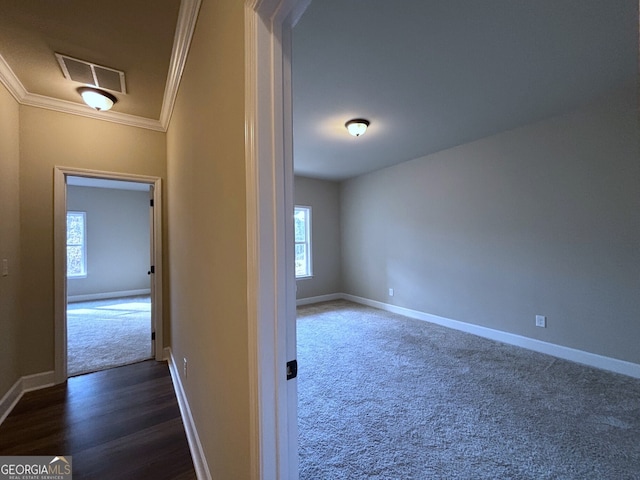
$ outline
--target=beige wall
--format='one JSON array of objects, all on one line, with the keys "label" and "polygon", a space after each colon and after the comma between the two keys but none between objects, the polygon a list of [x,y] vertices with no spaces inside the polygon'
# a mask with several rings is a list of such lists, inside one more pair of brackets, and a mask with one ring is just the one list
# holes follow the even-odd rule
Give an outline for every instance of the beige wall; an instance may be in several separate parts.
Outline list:
[{"label": "beige wall", "polygon": [[20,362],[21,324],[19,297],[20,273],[20,220],[19,175],[19,105],[1,83],[0,86],[0,260],[7,259],[9,268],[9,276],[0,276],[0,399],[22,375]]},{"label": "beige wall", "polygon": [[[347,293],[640,364],[640,274],[640,158],[635,91],[627,91],[586,109],[496,135],[344,182],[341,188],[344,289]],[[548,316],[548,329],[535,328],[535,314]],[[395,297],[387,296],[389,287],[395,288]]]},{"label": "beige wall", "polygon": [[53,230],[53,176],[54,166],[61,166],[164,177],[166,172],[166,137],[164,133],[132,127],[26,106],[20,106],[20,204],[22,263],[23,324],[28,328],[20,346],[26,353],[22,368],[22,375],[51,371],[54,367]]},{"label": "beige wall", "polygon": [[301,299],[341,292],[340,231],[339,184],[336,182],[296,176],[294,181],[295,195],[295,205],[312,206],[312,249],[313,277],[297,280],[297,298]]},{"label": "beige wall", "polygon": [[181,378],[212,477],[223,479],[250,479],[249,395],[247,279],[247,263],[244,133],[244,5],[236,0],[205,1],[202,5],[167,137],[168,194],[170,234],[168,244],[169,254],[172,352],[181,370],[183,358],[188,359],[188,377]]}]

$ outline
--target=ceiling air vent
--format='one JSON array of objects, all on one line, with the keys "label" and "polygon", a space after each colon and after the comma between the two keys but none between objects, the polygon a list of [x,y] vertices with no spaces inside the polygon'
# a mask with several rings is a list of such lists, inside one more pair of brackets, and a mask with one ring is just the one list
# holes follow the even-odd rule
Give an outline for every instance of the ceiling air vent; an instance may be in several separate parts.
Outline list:
[{"label": "ceiling air vent", "polygon": [[120,93],[126,94],[125,74],[121,71],[64,55],[56,53],[56,57],[66,78],[73,81]]}]

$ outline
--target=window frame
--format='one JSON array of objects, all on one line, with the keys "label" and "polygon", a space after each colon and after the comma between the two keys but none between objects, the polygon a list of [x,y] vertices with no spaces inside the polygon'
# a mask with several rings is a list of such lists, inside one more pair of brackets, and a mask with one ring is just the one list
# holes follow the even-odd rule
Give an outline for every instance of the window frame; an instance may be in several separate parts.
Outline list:
[{"label": "window frame", "polygon": [[[305,275],[298,275],[296,270],[295,275],[296,280],[305,279],[309,279],[313,277],[313,266],[312,243],[312,230],[311,226],[312,220],[312,207],[305,205],[294,205],[294,252],[296,247],[299,245],[305,245],[307,253],[307,270]],[[295,216],[300,211],[304,212],[305,220],[305,241],[303,242],[296,241],[295,236]]]},{"label": "window frame", "polygon": [[[67,279],[72,279],[87,278],[87,247],[86,243],[87,235],[86,211],[80,211],[70,210],[66,212],[66,230],[67,234],[66,251],[66,256],[67,260],[66,267],[66,273]],[[69,242],[68,235],[69,215],[77,216],[81,216],[83,220],[82,223],[83,227],[82,232],[82,244],[70,244]],[[82,272],[77,274],[70,274],[68,266],[68,246],[72,246],[76,247],[80,245],[82,254],[81,259]]]}]

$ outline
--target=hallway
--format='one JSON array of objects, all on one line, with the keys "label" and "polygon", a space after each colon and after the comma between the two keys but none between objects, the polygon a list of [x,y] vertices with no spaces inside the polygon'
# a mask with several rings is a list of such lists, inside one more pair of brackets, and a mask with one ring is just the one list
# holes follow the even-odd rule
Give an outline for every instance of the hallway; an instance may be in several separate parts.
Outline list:
[{"label": "hallway", "polygon": [[150,360],[126,366],[71,378],[64,384],[26,393],[0,427],[0,456],[12,455],[71,456],[74,479],[100,479],[104,478],[137,479],[147,478],[172,480],[195,479],[196,476],[167,363]]}]

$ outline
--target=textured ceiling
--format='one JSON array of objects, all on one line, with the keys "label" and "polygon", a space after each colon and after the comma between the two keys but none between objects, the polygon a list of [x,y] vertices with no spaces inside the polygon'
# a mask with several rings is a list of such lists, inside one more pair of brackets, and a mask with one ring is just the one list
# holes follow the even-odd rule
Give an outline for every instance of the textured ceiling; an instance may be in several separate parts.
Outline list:
[{"label": "textured ceiling", "polygon": [[112,111],[156,120],[160,118],[181,0],[111,0],[105,3],[93,0],[0,0],[0,54],[28,93],[83,104],[76,90],[81,84],[65,79],[54,53],[60,53],[123,71],[126,75],[127,94],[117,94],[118,100]]},{"label": "textured ceiling", "polygon": [[[574,109],[609,91],[638,81],[638,0],[409,0],[314,0],[293,31],[294,159],[296,174],[339,180],[419,157]],[[356,116],[371,120],[370,130],[361,138],[350,137],[343,124]]]}]

